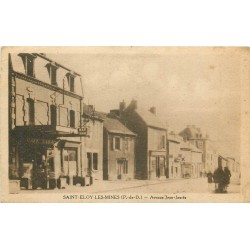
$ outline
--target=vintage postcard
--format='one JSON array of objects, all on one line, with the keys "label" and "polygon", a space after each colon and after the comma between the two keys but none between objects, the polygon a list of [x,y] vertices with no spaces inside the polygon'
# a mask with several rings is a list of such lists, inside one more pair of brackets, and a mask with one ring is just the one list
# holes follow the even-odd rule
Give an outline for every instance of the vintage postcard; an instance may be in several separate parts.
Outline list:
[{"label": "vintage postcard", "polygon": [[3,47],[1,58],[1,202],[250,202],[250,192],[250,49],[241,47]]}]

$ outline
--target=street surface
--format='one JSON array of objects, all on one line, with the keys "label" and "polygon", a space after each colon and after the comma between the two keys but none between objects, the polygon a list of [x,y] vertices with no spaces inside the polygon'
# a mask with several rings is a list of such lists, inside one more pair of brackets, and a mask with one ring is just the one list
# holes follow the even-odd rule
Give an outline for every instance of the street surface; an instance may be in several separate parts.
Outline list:
[{"label": "street surface", "polygon": [[34,193],[53,194],[123,194],[128,195],[147,194],[151,194],[156,196],[169,194],[174,195],[186,195],[189,197],[185,202],[196,202],[197,200],[203,202],[207,202],[211,199],[212,202],[237,202],[241,201],[240,194],[240,185],[238,184],[231,183],[228,188],[228,193],[224,194],[218,194],[214,192],[215,188],[213,183],[209,187],[207,182],[207,178],[192,178],[188,179],[178,179],[156,180],[133,180],[127,181],[123,180],[109,181],[95,181],[92,186],[87,186],[83,187],[79,186],[69,186],[65,189],[43,190],[21,190],[20,193],[23,194]]}]

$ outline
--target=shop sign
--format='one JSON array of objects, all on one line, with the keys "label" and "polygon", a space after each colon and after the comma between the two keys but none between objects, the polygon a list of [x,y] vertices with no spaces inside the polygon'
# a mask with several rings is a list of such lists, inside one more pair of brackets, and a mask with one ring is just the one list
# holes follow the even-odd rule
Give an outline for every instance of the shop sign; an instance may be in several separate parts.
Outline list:
[{"label": "shop sign", "polygon": [[55,141],[50,139],[34,138],[27,138],[26,141],[27,143],[39,145],[52,145],[56,142]]},{"label": "shop sign", "polygon": [[77,129],[79,130],[78,131],[79,135],[83,136],[87,136],[87,127],[81,127]]}]

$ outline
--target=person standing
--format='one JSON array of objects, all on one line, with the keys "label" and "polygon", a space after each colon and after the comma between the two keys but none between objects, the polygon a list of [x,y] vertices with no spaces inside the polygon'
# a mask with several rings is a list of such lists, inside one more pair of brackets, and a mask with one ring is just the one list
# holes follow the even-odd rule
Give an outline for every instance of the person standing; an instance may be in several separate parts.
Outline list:
[{"label": "person standing", "polygon": [[219,193],[223,193],[224,189],[225,182],[224,179],[225,179],[224,176],[224,172],[222,168],[222,166],[219,166],[214,172],[213,178],[214,177],[215,188],[215,192]]},{"label": "person standing", "polygon": [[213,175],[210,170],[207,175],[208,184],[208,188],[210,192],[211,191],[211,187],[213,182]]},{"label": "person standing", "polygon": [[227,189],[230,182],[231,174],[231,173],[228,167],[226,166],[224,169],[224,192],[227,192]]}]

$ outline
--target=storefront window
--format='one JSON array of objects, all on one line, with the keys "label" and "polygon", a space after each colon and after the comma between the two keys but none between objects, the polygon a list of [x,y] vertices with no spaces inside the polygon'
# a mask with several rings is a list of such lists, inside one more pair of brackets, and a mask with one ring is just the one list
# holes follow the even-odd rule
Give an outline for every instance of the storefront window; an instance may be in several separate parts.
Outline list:
[{"label": "storefront window", "polygon": [[76,150],[68,150],[68,157],[69,155],[68,160],[71,161],[76,161]]}]

